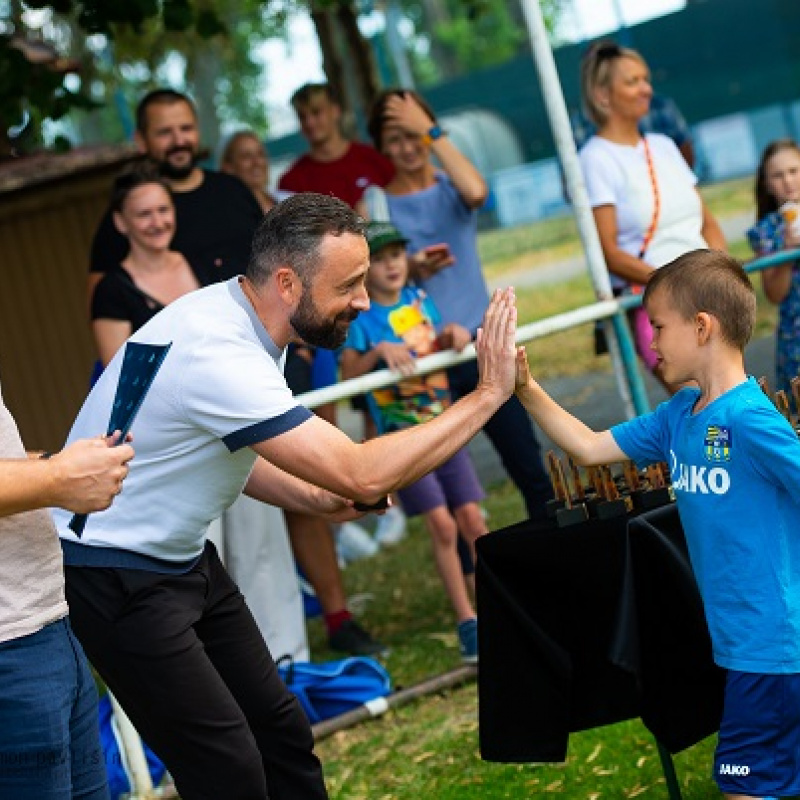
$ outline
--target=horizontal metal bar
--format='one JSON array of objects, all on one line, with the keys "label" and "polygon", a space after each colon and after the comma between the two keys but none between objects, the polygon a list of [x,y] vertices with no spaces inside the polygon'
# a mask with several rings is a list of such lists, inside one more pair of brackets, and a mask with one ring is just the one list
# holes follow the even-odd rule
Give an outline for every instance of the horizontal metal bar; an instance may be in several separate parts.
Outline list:
[{"label": "horizontal metal bar", "polygon": [[[602,301],[520,326],[516,336],[517,343],[523,343],[564,331],[582,324],[608,318],[620,311],[635,307],[641,304],[642,295],[625,295],[615,299]],[[398,383],[403,377],[387,368],[345,381],[340,381],[334,385],[298,395],[300,403],[309,408],[340,400]],[[449,350],[421,358],[416,363],[415,375],[423,375],[474,359],[476,355],[474,346],[470,345],[459,353]],[[800,258],[800,249],[783,251],[750,261],[744,267],[749,272],[755,272]]]}]

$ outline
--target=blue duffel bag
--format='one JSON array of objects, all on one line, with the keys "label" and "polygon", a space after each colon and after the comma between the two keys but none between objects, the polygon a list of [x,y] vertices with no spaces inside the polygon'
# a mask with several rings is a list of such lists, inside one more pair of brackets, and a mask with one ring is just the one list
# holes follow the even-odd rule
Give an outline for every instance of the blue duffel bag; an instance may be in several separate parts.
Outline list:
[{"label": "blue duffel bag", "polygon": [[312,724],[337,716],[378,698],[391,694],[391,680],[385,668],[371,657],[355,656],[340,660],[318,663],[292,661],[288,656],[277,661],[279,673],[289,689],[298,699]]}]

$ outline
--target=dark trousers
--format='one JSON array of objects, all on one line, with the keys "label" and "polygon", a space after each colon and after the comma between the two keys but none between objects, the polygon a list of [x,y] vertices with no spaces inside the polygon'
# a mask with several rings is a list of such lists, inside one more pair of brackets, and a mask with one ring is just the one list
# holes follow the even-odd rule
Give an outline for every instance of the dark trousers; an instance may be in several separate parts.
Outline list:
[{"label": "dark trousers", "polygon": [[[522,494],[529,517],[533,520],[545,519],[545,502],[553,497],[553,490],[543,465],[540,447],[535,435],[530,417],[516,396],[512,396],[495,414],[483,429],[497,452],[507,473]],[[456,399],[469,393],[477,387],[479,374],[476,360],[472,360],[453,366],[447,370],[451,391]]]},{"label": "dark trousers", "polygon": [[166,575],[132,569],[66,567],[67,594],[73,626],[91,661],[124,708],[140,734],[166,764],[184,800],[315,800],[327,797],[319,761],[314,754],[310,725],[297,701],[285,687],[241,593],[225,571],[212,544],[208,544],[198,564],[185,575]]}]

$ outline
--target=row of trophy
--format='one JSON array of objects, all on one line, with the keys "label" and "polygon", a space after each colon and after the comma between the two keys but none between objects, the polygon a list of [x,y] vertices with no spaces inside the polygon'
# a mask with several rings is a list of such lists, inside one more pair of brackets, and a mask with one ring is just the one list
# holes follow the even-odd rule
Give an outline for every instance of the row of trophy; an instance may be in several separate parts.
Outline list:
[{"label": "row of trophy", "polygon": [[582,469],[571,458],[567,458],[567,468],[552,449],[546,456],[547,466],[555,497],[547,505],[547,515],[561,527],[578,524],[590,519],[605,520],[659,507],[674,501],[668,466],[664,463],[650,465],[641,473],[631,460],[618,465],[603,465]]},{"label": "row of trophy", "polygon": [[[568,456],[566,468],[555,452],[550,450],[545,458],[555,497],[547,503],[547,516],[555,521],[559,527],[574,525],[592,519],[604,520],[627,515],[635,511],[650,510],[675,501],[667,463],[649,465],[642,473],[631,460],[618,465],[603,465],[582,469]],[[781,390],[771,393],[766,377],[759,378],[758,384],[800,436],[800,376],[791,379],[790,386],[795,414],[786,391]]]}]

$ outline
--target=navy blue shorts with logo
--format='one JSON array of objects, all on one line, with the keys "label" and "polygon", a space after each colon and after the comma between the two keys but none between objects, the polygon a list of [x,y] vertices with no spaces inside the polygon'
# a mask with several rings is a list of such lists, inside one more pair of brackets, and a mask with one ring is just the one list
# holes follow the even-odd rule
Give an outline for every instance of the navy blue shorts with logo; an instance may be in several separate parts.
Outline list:
[{"label": "navy blue shorts with logo", "polygon": [[727,675],[723,716],[714,763],[714,777],[721,791],[730,794],[742,794],[757,797],[782,797],[800,794],[800,674],[762,674],[731,671]]}]

